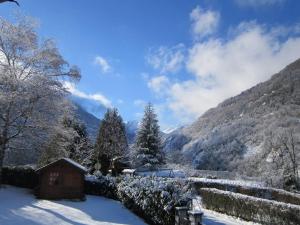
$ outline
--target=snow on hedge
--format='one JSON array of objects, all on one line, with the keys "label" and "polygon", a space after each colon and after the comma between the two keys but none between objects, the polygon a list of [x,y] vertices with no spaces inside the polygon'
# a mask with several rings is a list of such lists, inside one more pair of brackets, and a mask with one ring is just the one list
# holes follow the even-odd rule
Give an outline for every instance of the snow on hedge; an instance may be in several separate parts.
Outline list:
[{"label": "snow on hedge", "polygon": [[117,186],[119,199],[129,208],[153,224],[173,225],[175,218],[175,206],[181,206],[186,205],[189,200],[191,199],[191,195],[188,182],[180,180],[163,178],[157,177],[130,177],[126,176]]},{"label": "snow on hedge", "polygon": [[263,187],[265,186],[264,183],[260,182],[253,181],[237,180],[219,179],[214,179],[202,178],[190,177],[189,180],[191,181],[198,182],[211,183],[215,183],[227,185],[245,186],[250,187]]},{"label": "snow on hedge", "polygon": [[200,192],[202,204],[208,209],[216,211],[241,218],[247,220],[265,224],[280,225],[284,224],[295,225],[300,225],[300,206],[291,204],[284,203],[276,201],[259,198],[254,197],[232,192],[215,189],[207,188],[201,188]]}]

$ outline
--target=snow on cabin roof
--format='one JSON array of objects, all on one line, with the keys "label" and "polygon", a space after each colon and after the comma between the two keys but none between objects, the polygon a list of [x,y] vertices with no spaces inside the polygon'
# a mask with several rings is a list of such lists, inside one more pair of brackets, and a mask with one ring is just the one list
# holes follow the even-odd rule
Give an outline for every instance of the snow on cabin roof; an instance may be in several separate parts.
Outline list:
[{"label": "snow on cabin roof", "polygon": [[87,169],[85,167],[74,161],[69,158],[62,158],[60,159],[59,159],[42,167],[39,168],[35,171],[40,171],[60,161],[64,161],[83,171],[86,172],[87,172]]},{"label": "snow on cabin roof", "polygon": [[86,172],[87,170],[85,167],[74,161],[69,158],[64,158],[62,159],[70,163],[71,164],[72,164],[76,167]]}]

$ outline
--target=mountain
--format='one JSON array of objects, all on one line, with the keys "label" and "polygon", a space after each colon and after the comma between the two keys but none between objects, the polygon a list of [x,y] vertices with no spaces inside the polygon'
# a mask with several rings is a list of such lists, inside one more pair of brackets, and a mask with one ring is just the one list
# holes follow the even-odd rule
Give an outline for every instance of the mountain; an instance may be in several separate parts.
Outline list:
[{"label": "mountain", "polygon": [[131,121],[129,121],[125,122],[126,135],[127,137],[128,144],[133,144],[135,140],[136,135],[138,128],[139,122],[135,120]]},{"label": "mountain", "polygon": [[75,117],[80,121],[84,123],[87,129],[87,131],[91,140],[94,142],[96,139],[98,133],[98,129],[100,124],[100,119],[96,118],[96,117],[85,110],[82,106],[78,104],[73,102],[75,106]]},{"label": "mountain", "polygon": [[94,117],[99,118],[103,118],[104,115],[107,109],[107,107],[102,104],[101,103],[94,100],[78,97],[74,95],[71,95],[70,98],[71,101],[77,105],[81,106],[84,110],[93,115]]},{"label": "mountain", "polygon": [[[73,103],[75,106],[75,116],[79,121],[83,122],[86,126],[89,136],[93,142],[95,141],[98,134],[99,124],[100,126],[101,119],[99,119],[92,114],[87,111],[84,107],[77,103],[73,101]],[[131,121],[125,122],[125,126],[127,139],[129,144],[133,144],[135,139],[136,133],[138,129],[138,121],[135,120]]]},{"label": "mountain", "polygon": [[288,128],[295,128],[295,137],[300,137],[300,59],[294,62],[278,73],[272,76],[270,80],[259,84],[243,92],[237,96],[228,99],[221,103],[216,107],[209,110],[189,126],[178,129],[169,134],[164,137],[164,150],[171,159],[190,164],[199,169],[224,170],[230,170],[235,171],[242,167],[255,161],[259,165],[263,165],[266,161],[270,151],[266,146],[272,135],[278,133],[282,130]]}]

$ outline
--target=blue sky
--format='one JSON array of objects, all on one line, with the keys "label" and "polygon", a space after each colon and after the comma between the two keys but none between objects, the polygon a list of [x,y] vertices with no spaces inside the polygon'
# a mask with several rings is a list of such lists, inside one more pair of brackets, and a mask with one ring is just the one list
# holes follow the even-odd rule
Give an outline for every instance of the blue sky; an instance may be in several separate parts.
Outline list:
[{"label": "blue sky", "polygon": [[[134,120],[140,118],[145,102],[151,102],[155,105],[163,129],[188,123],[194,120],[208,109],[215,106],[223,100],[269,78],[273,74],[300,56],[300,0],[188,0],[75,0],[51,0],[46,1],[26,0],[19,0],[22,12],[39,20],[40,24],[38,31],[41,37],[50,37],[55,39],[62,54],[70,63],[78,65],[82,72],[82,80],[76,84],[66,84],[70,91],[87,105],[88,110],[97,115],[94,107],[100,104],[117,107],[125,120]],[[10,20],[17,9],[15,4],[7,3],[0,5],[0,15]]]}]

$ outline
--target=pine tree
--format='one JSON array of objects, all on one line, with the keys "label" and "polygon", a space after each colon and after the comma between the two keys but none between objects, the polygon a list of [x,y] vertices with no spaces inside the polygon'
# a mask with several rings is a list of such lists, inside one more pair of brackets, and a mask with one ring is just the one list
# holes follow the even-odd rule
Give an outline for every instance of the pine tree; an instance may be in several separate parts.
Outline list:
[{"label": "pine tree", "polygon": [[111,161],[114,157],[123,157],[127,155],[128,145],[126,135],[125,126],[123,122],[122,118],[119,114],[117,108],[108,109],[103,119],[100,124],[98,136],[96,141],[95,150],[95,161],[100,163],[102,168],[101,171],[105,173],[107,172],[103,170],[103,166],[107,164],[107,160]]},{"label": "pine tree", "polygon": [[141,166],[146,167],[150,169],[153,169],[160,165],[164,163],[164,159],[162,151],[161,144],[160,128],[158,122],[157,116],[151,103],[149,103],[145,108],[144,115],[139,128],[136,139],[135,144],[135,156],[133,162],[137,168]]}]

